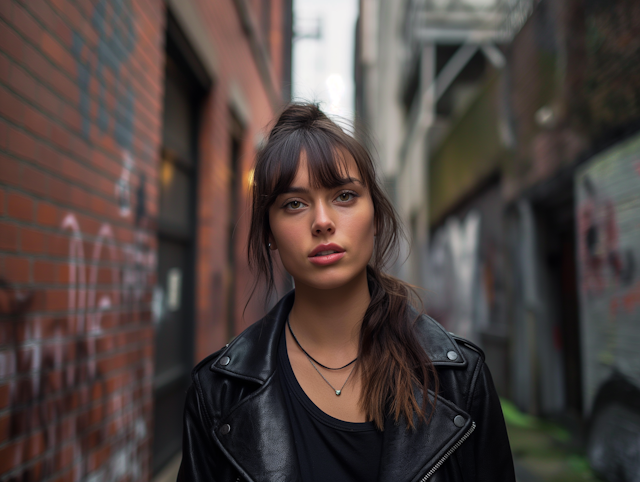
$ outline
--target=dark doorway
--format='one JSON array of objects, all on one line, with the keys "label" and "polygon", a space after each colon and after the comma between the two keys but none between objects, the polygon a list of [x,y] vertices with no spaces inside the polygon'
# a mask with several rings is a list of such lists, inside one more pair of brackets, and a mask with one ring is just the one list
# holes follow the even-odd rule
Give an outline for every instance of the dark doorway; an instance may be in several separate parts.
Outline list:
[{"label": "dark doorway", "polygon": [[549,186],[549,190],[534,204],[539,233],[539,244],[541,252],[543,275],[547,288],[548,297],[547,301],[553,308],[550,312],[554,320],[553,343],[560,349],[563,368],[564,412],[574,421],[579,420],[582,413],[582,405],[580,335],[577,288],[576,250],[574,196],[573,184],[571,178],[561,178]]},{"label": "dark doorway", "polygon": [[182,430],[182,416],[185,393],[189,383],[189,374],[193,364],[195,251],[196,215],[197,142],[199,129],[199,107],[206,90],[192,67],[195,58],[173,19],[169,15],[166,44],[165,91],[163,110],[163,132],[159,187],[158,238],[158,285],[163,291],[163,307],[156,328],[155,348],[153,457],[152,468],[154,474],[164,467],[181,448]]}]

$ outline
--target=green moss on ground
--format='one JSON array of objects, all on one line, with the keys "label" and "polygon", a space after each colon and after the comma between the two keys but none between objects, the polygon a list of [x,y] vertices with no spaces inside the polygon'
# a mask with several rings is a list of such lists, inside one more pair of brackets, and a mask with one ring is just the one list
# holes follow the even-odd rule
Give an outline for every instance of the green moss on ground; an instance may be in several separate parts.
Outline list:
[{"label": "green moss on ground", "polygon": [[506,400],[501,400],[504,415],[507,426],[512,452],[519,465],[540,481],[557,482],[602,482],[592,471],[584,454],[577,453],[570,448],[571,434],[565,429],[557,425],[520,412],[512,403]]}]

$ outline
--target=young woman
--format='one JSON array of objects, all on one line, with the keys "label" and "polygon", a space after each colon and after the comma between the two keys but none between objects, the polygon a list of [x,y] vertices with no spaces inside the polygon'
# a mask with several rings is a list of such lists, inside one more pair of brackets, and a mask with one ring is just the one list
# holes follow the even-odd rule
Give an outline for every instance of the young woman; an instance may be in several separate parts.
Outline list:
[{"label": "young woman", "polygon": [[395,252],[401,234],[399,221],[377,178],[372,158],[364,147],[323,114],[316,105],[291,105],[280,115],[255,165],[251,228],[248,253],[251,265],[273,290],[275,253],[295,282],[295,289],[283,297],[270,313],[196,367],[185,407],[183,455],[179,481],[394,481],[516,481],[502,411],[481,349],[445,331],[437,322],[413,309],[408,285],[382,271]]}]

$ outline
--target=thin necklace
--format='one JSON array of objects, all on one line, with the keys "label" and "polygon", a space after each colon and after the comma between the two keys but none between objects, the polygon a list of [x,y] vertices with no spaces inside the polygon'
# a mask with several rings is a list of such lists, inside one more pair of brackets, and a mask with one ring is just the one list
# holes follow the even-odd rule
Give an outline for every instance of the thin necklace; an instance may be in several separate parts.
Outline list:
[{"label": "thin necklace", "polygon": [[309,359],[310,361],[314,362],[319,366],[325,369],[334,371],[341,370],[351,365],[357,361],[357,356],[355,359],[343,366],[338,368],[331,368],[324,365],[319,362],[312,357],[301,345],[292,330],[290,325],[289,318],[287,318],[287,324],[290,332],[294,340],[298,346]]},{"label": "thin necklace", "polygon": [[323,379],[334,391],[336,395],[336,396],[340,396],[350,377],[355,367],[356,366],[352,367],[352,368],[347,378],[340,389],[336,389],[323,375],[318,369],[309,356],[307,355],[309,361],[318,373]]}]

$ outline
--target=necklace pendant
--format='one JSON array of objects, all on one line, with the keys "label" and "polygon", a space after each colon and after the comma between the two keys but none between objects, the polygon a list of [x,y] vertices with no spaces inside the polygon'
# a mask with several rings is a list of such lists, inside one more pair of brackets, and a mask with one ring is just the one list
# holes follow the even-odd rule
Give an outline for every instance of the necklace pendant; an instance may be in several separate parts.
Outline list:
[{"label": "necklace pendant", "polygon": [[335,392],[336,396],[340,396],[341,392],[341,390],[336,390]]}]

